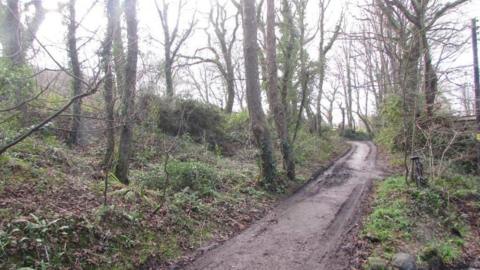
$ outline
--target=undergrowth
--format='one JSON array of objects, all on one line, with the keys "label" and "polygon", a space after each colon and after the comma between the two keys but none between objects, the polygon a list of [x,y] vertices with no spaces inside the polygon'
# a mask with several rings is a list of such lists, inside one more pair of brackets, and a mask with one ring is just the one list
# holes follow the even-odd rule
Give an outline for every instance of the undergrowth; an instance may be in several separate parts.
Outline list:
[{"label": "undergrowth", "polygon": [[[97,167],[102,157],[103,150],[93,145],[84,150],[71,149],[46,130],[20,143],[0,158],[0,269],[16,269],[22,267],[37,269],[137,269],[145,266],[166,267],[172,262],[210,240],[223,240],[244,229],[256,219],[261,218],[275,200],[283,195],[269,193],[260,187],[256,161],[258,157],[250,139],[247,120],[245,112],[227,117],[224,129],[232,147],[231,156],[226,156],[227,142],[220,148],[212,147],[211,143],[201,141],[187,133],[176,138],[149,127],[139,127],[135,129],[135,154],[130,175],[131,184],[125,187],[111,174],[108,180],[107,206],[103,206],[104,182],[103,174],[99,174]],[[299,180],[295,185],[303,183],[313,171],[346,149],[344,142],[332,133],[319,138],[301,130],[295,150]],[[165,150],[173,145],[169,160],[164,168]]]},{"label": "undergrowth", "polygon": [[478,242],[478,235],[472,232],[472,227],[466,215],[455,201],[472,195],[479,196],[478,179],[473,177],[459,177],[432,181],[430,187],[421,190],[413,184],[408,185],[403,177],[396,176],[377,183],[375,190],[375,199],[372,206],[372,211],[366,219],[363,227],[362,236],[371,243],[373,249],[372,256],[385,258],[389,261],[396,252],[405,252],[418,255],[419,264],[431,265],[433,261],[445,265],[457,265],[463,263],[464,251],[467,244]]}]

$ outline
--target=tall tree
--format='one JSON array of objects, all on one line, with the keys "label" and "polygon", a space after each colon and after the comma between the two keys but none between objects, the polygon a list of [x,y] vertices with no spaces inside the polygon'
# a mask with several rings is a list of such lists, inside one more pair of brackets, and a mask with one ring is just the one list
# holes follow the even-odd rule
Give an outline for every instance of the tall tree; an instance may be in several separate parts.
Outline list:
[{"label": "tall tree", "polygon": [[281,150],[283,158],[283,166],[287,173],[288,178],[291,180],[295,180],[295,166],[293,154],[289,139],[285,108],[282,103],[279,93],[276,56],[276,46],[275,23],[275,7],[274,0],[267,0],[266,46],[267,54],[267,86],[268,84],[267,95],[269,100],[270,108],[273,114],[278,135],[280,140]]},{"label": "tall tree", "polygon": [[442,5],[437,5],[436,1],[429,0],[413,1],[408,5],[400,0],[385,0],[385,5],[391,9],[402,14],[410,22],[411,30],[418,45],[412,48],[419,51],[413,54],[423,58],[423,64],[424,68],[423,75],[423,88],[425,101],[424,108],[426,115],[430,118],[433,114],[433,109],[438,89],[438,77],[433,62],[431,50],[431,43],[428,37],[428,34],[440,18],[444,16],[448,11],[453,9],[462,4],[466,3],[469,0],[457,0],[446,3]]},{"label": "tall tree", "polygon": [[343,12],[335,28],[332,36],[327,40],[325,27],[326,21],[325,19],[327,11],[332,0],[319,0],[319,9],[320,9],[318,22],[319,26],[319,33],[318,62],[318,75],[319,79],[318,84],[318,89],[316,105],[316,116],[315,127],[318,133],[321,133],[322,111],[321,112],[322,107],[321,103],[324,92],[324,87],[325,76],[327,57],[328,52],[330,51],[334,43],[337,39],[340,32],[341,27],[341,23],[343,19]]},{"label": "tall tree", "polygon": [[121,7],[120,1],[116,0],[116,3],[113,4],[113,21],[114,25],[112,49],[112,53],[114,65],[115,79],[116,90],[120,100],[122,99],[125,87],[125,70],[126,58],[124,48],[124,44],[122,36],[121,18],[123,11]]},{"label": "tall tree", "polygon": [[[215,38],[215,42],[212,42],[212,38],[210,32],[206,29],[207,40],[208,44],[207,47],[197,49],[194,56],[183,56],[184,58],[198,60],[198,61],[191,64],[213,63],[222,77],[226,85],[226,99],[224,111],[231,114],[235,99],[235,74],[233,52],[234,46],[237,39],[237,32],[239,28],[239,18],[240,12],[237,8],[237,12],[234,17],[228,15],[226,6],[221,4],[217,1],[212,7],[209,13],[208,20],[213,29]],[[202,51],[206,51],[213,56],[207,57],[203,57],[196,54]],[[227,23],[233,18],[234,24],[231,31],[227,30],[228,26]]]},{"label": "tall tree", "polygon": [[267,188],[273,190],[276,188],[276,171],[273,157],[271,136],[267,124],[264,112],[262,106],[259,79],[258,51],[257,36],[257,21],[255,0],[242,0],[242,15],[244,38],[243,44],[244,50],[246,89],[247,103],[249,114],[251,127],[257,146],[260,151],[261,161],[260,159],[262,178],[262,184]]},{"label": "tall tree", "polygon": [[179,33],[179,29],[180,19],[184,5],[183,0],[178,0],[177,16],[173,31],[169,25],[169,4],[162,0],[162,4],[161,8],[157,1],[155,1],[157,11],[161,21],[161,24],[164,35],[163,46],[164,44],[164,67],[166,87],[166,95],[169,97],[173,97],[175,92],[173,82],[174,64],[177,59],[179,51],[186,40],[190,37],[193,32],[196,22],[194,14],[187,28],[181,33]]},{"label": "tall tree", "polygon": [[291,97],[297,95],[296,91],[293,86],[294,73],[298,63],[298,52],[299,48],[298,35],[295,25],[291,1],[286,0],[282,0],[281,13],[281,21],[279,21],[281,37],[279,43],[279,68],[281,72],[280,90],[282,103],[285,109],[287,120],[289,123],[291,119],[292,109],[289,103]]},{"label": "tall tree", "polygon": [[225,111],[228,113],[232,112],[235,96],[235,76],[232,52],[236,39],[236,34],[239,27],[239,14],[238,11],[234,18],[235,22],[230,38],[227,35],[226,21],[228,20],[226,8],[220,5],[217,0],[215,7],[211,9],[209,16],[209,23],[213,26],[216,38],[219,44],[222,58],[223,60],[223,64],[218,61],[218,53],[211,45],[210,47],[213,52],[217,56],[215,62],[225,81],[227,90],[227,99],[225,107]]},{"label": "tall tree", "polygon": [[122,99],[122,108],[121,112],[122,118],[121,135],[120,139],[117,164],[115,174],[120,181],[125,184],[129,184],[128,174],[132,148],[132,137],[134,109],[134,102],[136,89],[137,71],[138,47],[138,25],[136,11],[136,0],[125,0],[125,14],[127,30],[127,53],[125,69],[125,87]]},{"label": "tall tree", "polygon": [[472,18],[472,42],[473,56],[473,60],[474,70],[473,68],[474,76],[474,81],[475,103],[475,109],[477,129],[476,136],[477,158],[477,171],[480,172],[480,80],[479,67],[478,52],[478,48],[477,41],[478,43],[476,20]]},{"label": "tall tree", "polygon": [[[72,97],[79,96],[82,92],[82,75],[78,52],[76,31],[78,27],[76,19],[76,0],[70,0],[67,6],[68,10],[68,20],[67,43],[69,61],[73,76],[72,83]],[[76,145],[80,143],[82,139],[82,99],[78,99],[73,103],[72,110],[72,117],[71,128],[68,141],[68,144],[72,145]]]},{"label": "tall tree", "polygon": [[322,113],[327,120],[328,123],[330,127],[333,127],[333,117],[334,103],[337,99],[338,89],[339,91],[340,86],[338,82],[338,79],[335,80],[331,82],[330,83],[330,91],[326,91],[324,94],[325,98],[328,102],[328,106],[323,106],[322,104],[323,111],[322,109]]},{"label": "tall tree", "polygon": [[[0,0],[0,41],[2,45],[3,57],[9,60],[13,69],[22,69],[26,64],[26,55],[28,50],[32,45],[36,34],[45,16],[45,12],[41,0],[35,0],[31,1],[25,5],[25,10],[34,5],[34,12],[32,17],[26,19],[26,23],[22,23],[21,19],[25,12],[20,9],[20,4],[19,0],[7,0],[6,5]],[[28,98],[28,90],[21,84],[15,88],[15,100],[16,104],[19,104],[18,109],[22,114],[22,123],[27,117],[27,106],[23,101]]]},{"label": "tall tree", "polygon": [[[298,94],[294,95],[292,101],[292,113],[296,118],[293,140],[291,141],[294,142],[303,116],[303,111],[307,106],[310,101],[310,96],[309,85],[310,81],[313,77],[311,75],[309,55],[307,51],[306,47],[315,37],[318,31],[316,31],[310,36],[308,36],[307,22],[306,15],[308,0],[295,0],[294,3],[296,7],[298,29],[299,51],[299,61],[300,67],[298,71],[298,77],[300,88],[300,106],[298,106]],[[307,114],[310,112],[308,109]]]},{"label": "tall tree", "polygon": [[104,91],[103,93],[105,102],[106,134],[106,147],[105,154],[102,165],[107,170],[111,169],[115,145],[114,112],[114,78],[112,69],[113,65],[112,60],[112,50],[114,34],[115,31],[119,31],[121,29],[116,29],[120,20],[118,9],[119,1],[117,0],[106,0],[107,29],[103,43],[102,53],[101,58],[102,56],[103,71],[105,75],[104,82]]},{"label": "tall tree", "polygon": [[3,2],[0,2],[0,34],[3,51],[3,56],[11,60],[12,63],[19,66],[25,65],[27,51],[31,46],[38,30],[45,17],[45,10],[42,4],[42,0],[35,0],[28,2],[25,6],[25,10],[32,6],[34,7],[34,15],[27,19],[25,25],[21,20],[24,11],[20,10],[20,4],[19,0],[7,0],[6,6]]}]

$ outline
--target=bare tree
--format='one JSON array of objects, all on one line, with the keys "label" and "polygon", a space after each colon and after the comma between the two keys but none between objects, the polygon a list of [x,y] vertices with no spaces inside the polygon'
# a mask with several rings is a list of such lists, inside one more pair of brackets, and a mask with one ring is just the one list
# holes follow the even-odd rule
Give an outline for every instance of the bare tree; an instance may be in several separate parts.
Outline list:
[{"label": "bare tree", "polygon": [[[75,9],[76,0],[70,0],[67,6],[68,10],[68,21],[67,44],[69,61],[73,76],[72,89],[72,97],[82,94],[82,75],[80,63],[78,55],[77,38],[77,34],[76,34],[78,26],[76,19],[76,7]],[[80,143],[82,139],[82,100],[78,99],[73,103],[72,110],[72,118],[70,134],[68,140],[68,144],[72,145],[76,145]]]},{"label": "bare tree", "polygon": [[472,21],[472,43],[473,55],[474,71],[473,69],[474,75],[474,81],[475,103],[475,111],[477,127],[476,139],[477,155],[477,171],[480,171],[480,82],[479,67],[477,37],[477,30],[476,21],[474,18]]},{"label": "bare tree", "polygon": [[327,120],[330,127],[333,127],[333,116],[334,104],[337,99],[337,96],[339,91],[340,85],[337,80],[334,80],[330,82],[330,91],[326,91],[324,94],[325,99],[328,101],[328,106],[326,107],[322,105],[323,111],[322,109],[322,113]]},{"label": "bare tree", "polygon": [[353,110],[352,111],[353,103],[353,98],[352,94],[353,90],[352,83],[352,69],[351,65],[352,57],[352,40],[348,40],[344,42],[342,50],[342,54],[343,59],[338,61],[338,65],[340,69],[346,73],[341,75],[341,79],[343,91],[343,96],[344,98],[347,127],[349,129],[353,129],[354,125]]},{"label": "bare tree", "polygon": [[[233,108],[235,97],[235,75],[233,53],[234,46],[237,39],[237,32],[239,28],[239,20],[240,12],[237,8],[237,13],[233,16],[228,16],[226,6],[221,4],[217,1],[210,11],[208,17],[209,23],[213,28],[215,38],[215,42],[212,42],[212,38],[210,32],[206,28],[207,41],[208,43],[207,47],[197,49],[194,56],[181,56],[191,60],[197,60],[196,62],[190,63],[191,65],[195,64],[212,63],[218,70],[226,85],[226,101],[224,111],[231,114]],[[227,24],[232,18],[234,22],[233,28],[229,34]],[[207,51],[212,56],[208,57],[204,57],[197,54],[203,51]]]},{"label": "bare tree", "polygon": [[338,21],[336,25],[332,36],[327,40],[326,34],[325,23],[326,13],[331,2],[331,0],[319,0],[319,9],[320,9],[318,22],[319,26],[319,32],[320,40],[319,38],[318,57],[318,74],[319,78],[318,85],[318,90],[316,106],[316,113],[317,117],[315,123],[315,127],[318,133],[321,133],[321,124],[322,118],[321,107],[321,101],[323,96],[325,76],[326,65],[327,59],[327,55],[333,46],[334,43],[337,39],[341,28],[341,24],[343,19],[343,12]]},{"label": "bare tree", "polygon": [[[239,25],[239,12],[237,12],[234,18],[235,22],[230,38],[227,35],[226,23],[228,19],[226,8],[220,5],[217,0],[216,6],[211,9],[209,16],[209,23],[213,26],[215,34],[220,47],[221,55],[223,59],[223,65],[218,58],[218,52],[211,46],[209,47],[216,57],[214,61],[226,83],[227,91],[227,101],[225,106],[225,110],[228,114],[232,112],[235,96],[235,80],[234,67],[232,55],[232,51],[236,40],[236,36]],[[210,37],[209,39],[208,38],[210,44]]]},{"label": "bare tree", "polygon": [[[0,2],[0,41],[2,45],[3,56],[10,61],[13,69],[23,68],[26,64],[26,55],[28,50],[32,45],[36,34],[45,16],[45,12],[41,0],[30,1],[25,7],[27,10],[30,6],[34,6],[35,11],[32,17],[28,18],[26,24],[22,23],[21,18],[24,12],[20,8],[19,0],[7,0],[6,6],[3,2]],[[28,98],[28,90],[24,89],[23,85],[17,85],[15,91],[15,101],[18,106],[18,110],[23,114],[22,121],[27,119],[27,104],[22,101]]]},{"label": "bare tree", "polygon": [[282,103],[285,109],[287,120],[290,121],[292,112],[292,109],[289,103],[292,96],[296,96],[296,91],[293,86],[294,73],[298,63],[298,53],[299,47],[297,30],[295,26],[294,17],[292,9],[292,4],[287,0],[282,0],[281,13],[281,20],[279,23],[281,36],[279,44],[279,68],[282,74],[280,84],[280,88]]},{"label": "bare tree", "polygon": [[423,87],[425,98],[425,111],[427,116],[430,117],[433,115],[433,108],[438,90],[438,77],[433,63],[431,51],[431,45],[427,36],[428,33],[440,18],[446,14],[449,10],[453,9],[462,4],[466,3],[469,0],[457,0],[440,5],[437,5],[436,1],[429,0],[419,1],[412,1],[412,5],[408,6],[400,0],[389,0],[384,3],[391,9],[396,8],[396,11],[400,12],[411,24],[413,34],[417,40],[419,46],[414,48],[415,49],[420,51],[414,55],[423,56],[424,71],[423,74]]},{"label": "bare tree", "polygon": [[260,151],[261,161],[262,184],[269,189],[275,190],[276,186],[275,180],[276,178],[276,171],[273,156],[272,144],[270,134],[262,107],[259,80],[257,32],[257,22],[255,0],[243,0],[242,5],[244,41],[245,74],[246,78],[246,87],[247,103],[252,131],[257,145]]},{"label": "bare tree", "polygon": [[291,180],[295,180],[295,166],[293,154],[289,139],[285,109],[283,105],[279,94],[276,56],[276,46],[275,23],[275,7],[274,0],[267,0],[267,13],[266,36],[267,62],[268,86],[267,95],[269,100],[270,108],[273,114],[278,135],[280,140],[282,156],[283,156],[283,166],[287,173],[288,178]]},{"label": "bare tree", "polygon": [[119,31],[121,29],[116,29],[120,21],[119,13],[117,9],[119,8],[119,0],[106,0],[106,13],[108,21],[104,41],[103,40],[102,57],[103,71],[105,75],[104,84],[104,92],[103,92],[105,103],[106,140],[106,147],[105,154],[102,164],[102,166],[107,170],[111,169],[115,145],[114,112],[114,78],[112,69],[113,65],[112,60],[112,50],[114,34],[115,31]]},{"label": "bare tree", "polygon": [[174,64],[177,59],[179,51],[186,40],[190,37],[193,32],[196,22],[194,14],[187,28],[183,32],[179,33],[179,26],[181,14],[184,7],[184,3],[182,0],[178,0],[177,14],[177,18],[173,29],[170,30],[168,13],[169,11],[169,4],[162,0],[162,4],[161,8],[157,1],[155,1],[157,11],[161,21],[161,24],[164,35],[163,46],[164,44],[164,68],[166,84],[166,94],[169,98],[174,96],[173,75]]},{"label": "bare tree", "polygon": [[121,16],[123,12],[119,0],[115,0],[119,2],[114,4],[113,9],[114,22],[114,26],[112,46],[112,53],[114,65],[116,92],[121,100],[122,99],[125,87],[125,70],[126,58],[124,48],[124,44],[122,36],[121,20]]},{"label": "bare tree", "polygon": [[23,24],[21,21],[22,11],[19,5],[20,4],[19,0],[7,0],[7,4],[5,5],[0,1],[0,15],[1,21],[0,25],[1,41],[3,49],[3,56],[11,60],[12,64],[19,66],[25,65],[27,51],[32,45],[35,36],[39,28],[45,17],[45,11],[42,4],[42,0],[37,0],[31,1],[25,6],[25,10],[32,6],[34,6],[35,11],[32,17],[27,19],[27,23]]},{"label": "bare tree", "polygon": [[129,171],[129,165],[131,156],[132,146],[133,114],[137,75],[138,43],[138,25],[136,13],[136,0],[125,0],[125,14],[127,29],[127,39],[128,43],[127,48],[127,55],[125,69],[125,87],[122,99],[122,122],[117,165],[115,170],[115,174],[120,181],[125,184],[129,183],[128,175]]},{"label": "bare tree", "polygon": [[299,52],[299,56],[300,68],[298,73],[298,77],[300,88],[300,106],[297,105],[298,102],[295,94],[293,101],[292,102],[292,113],[297,117],[297,121],[296,126],[298,126],[302,116],[304,107],[306,106],[307,100],[310,101],[310,95],[308,87],[309,81],[313,76],[309,76],[309,57],[307,52],[306,47],[315,37],[318,31],[315,31],[312,35],[308,36],[308,32],[306,18],[306,11],[308,3],[308,0],[295,0],[294,3],[296,7],[298,26]]}]

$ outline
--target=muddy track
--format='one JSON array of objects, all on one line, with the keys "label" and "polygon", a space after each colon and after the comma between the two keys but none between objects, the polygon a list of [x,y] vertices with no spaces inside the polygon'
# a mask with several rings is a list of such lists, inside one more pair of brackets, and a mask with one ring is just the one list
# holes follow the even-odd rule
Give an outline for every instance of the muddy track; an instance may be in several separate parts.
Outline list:
[{"label": "muddy track", "polygon": [[371,142],[351,142],[352,146],[350,151],[344,156],[338,160],[327,170],[305,186],[291,197],[282,202],[265,217],[240,234],[221,245],[206,252],[184,268],[189,270],[200,269],[307,269],[350,269],[348,254],[343,250],[348,236],[361,217],[361,202],[368,193],[373,179],[381,177],[382,171],[376,166],[376,148]]}]

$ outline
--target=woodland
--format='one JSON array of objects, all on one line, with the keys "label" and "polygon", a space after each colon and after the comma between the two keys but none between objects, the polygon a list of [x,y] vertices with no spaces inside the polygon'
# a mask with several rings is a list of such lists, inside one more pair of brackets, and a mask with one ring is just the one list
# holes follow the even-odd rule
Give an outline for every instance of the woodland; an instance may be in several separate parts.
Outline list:
[{"label": "woodland", "polygon": [[[360,211],[345,243],[350,249],[342,269],[480,269],[480,96],[476,17],[480,12],[479,0],[66,0],[0,0],[0,269],[181,269],[208,251],[237,236],[317,179],[324,171],[355,154],[358,145],[371,145],[366,155],[375,155],[375,170],[383,172],[368,183],[360,201],[347,207]],[[415,268],[397,265],[399,251],[411,255]],[[332,178],[350,173],[350,168],[339,166]],[[337,186],[326,182],[325,189]]]}]

